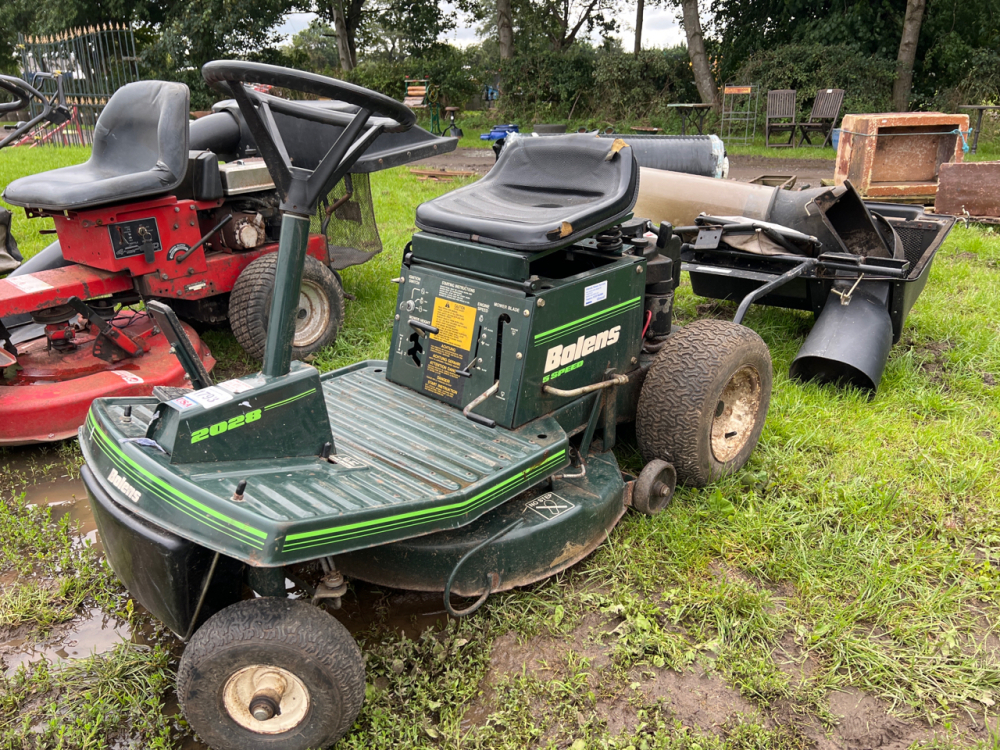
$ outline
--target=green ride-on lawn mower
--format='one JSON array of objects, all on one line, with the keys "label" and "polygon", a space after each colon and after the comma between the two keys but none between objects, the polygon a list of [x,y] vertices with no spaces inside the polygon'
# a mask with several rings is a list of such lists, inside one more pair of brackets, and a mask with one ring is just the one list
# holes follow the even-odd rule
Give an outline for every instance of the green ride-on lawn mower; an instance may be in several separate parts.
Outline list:
[{"label": "green ride-on lawn mower", "polygon": [[[671,329],[672,299],[679,277],[679,242],[665,223],[654,236],[647,221],[630,218],[640,174],[628,144],[585,135],[511,140],[488,177],[418,207],[417,232],[404,253],[389,360],[362,362],[324,375],[289,356],[309,223],[318,196],[345,174],[377,128],[410,128],[414,114],[385,96],[337,80],[256,63],[218,61],[202,69],[207,82],[234,95],[281,194],[283,215],[277,275],[262,373],[212,385],[167,305],[148,304],[191,377],[193,390],[161,390],[154,398],[98,398],[79,434],[87,465],[82,471],[109,562],[139,602],[187,642],[176,683],[185,717],[204,742],[219,748],[325,748],[349,731],[362,705],[365,682],[362,655],[346,629],[321,606],[339,607],[350,578],[398,588],[443,592],[445,607],[454,617],[474,612],[491,593],[542,580],[579,562],[603,542],[629,506],[651,515],[667,506],[677,481],[698,487],[741,468],[759,441],[773,383],[769,350],[755,333],[727,321],[707,320]],[[313,171],[291,166],[265,104],[253,96],[249,83],[270,84],[359,106],[353,121]],[[633,422],[645,466],[637,479],[622,473],[613,453],[618,423]],[[308,591],[311,601],[286,598],[286,578]],[[475,599],[459,611],[452,597]]]}]

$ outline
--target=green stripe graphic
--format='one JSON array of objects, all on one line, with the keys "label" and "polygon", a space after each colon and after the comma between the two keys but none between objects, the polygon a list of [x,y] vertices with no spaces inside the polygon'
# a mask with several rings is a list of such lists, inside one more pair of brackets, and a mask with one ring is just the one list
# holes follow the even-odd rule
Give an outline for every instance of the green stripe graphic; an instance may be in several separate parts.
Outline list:
[{"label": "green stripe graphic", "polygon": [[317,390],[314,388],[279,402],[267,405],[264,408],[265,411],[287,404],[312,394]]},{"label": "green stripe graphic", "polygon": [[374,519],[341,526],[289,535],[283,547],[283,551],[299,550],[332,542],[362,537],[393,529],[402,528],[433,520],[448,518],[469,512],[488,503],[497,496],[519,484],[529,482],[540,474],[544,473],[565,456],[566,451],[562,450],[541,463],[505,480],[497,485],[466,500],[444,506],[413,511],[381,519]]},{"label": "green stripe graphic", "polygon": [[266,540],[267,533],[231,518],[208,506],[180,492],[167,484],[125,455],[103,430],[91,413],[87,416],[92,435],[97,437],[97,445],[114,466],[127,478],[190,517],[218,531],[258,549],[263,549],[262,540]]},{"label": "green stripe graphic", "polygon": [[565,335],[587,325],[601,321],[618,313],[625,311],[641,304],[642,298],[636,297],[606,309],[535,335],[534,340],[535,345],[545,343],[560,336]]}]

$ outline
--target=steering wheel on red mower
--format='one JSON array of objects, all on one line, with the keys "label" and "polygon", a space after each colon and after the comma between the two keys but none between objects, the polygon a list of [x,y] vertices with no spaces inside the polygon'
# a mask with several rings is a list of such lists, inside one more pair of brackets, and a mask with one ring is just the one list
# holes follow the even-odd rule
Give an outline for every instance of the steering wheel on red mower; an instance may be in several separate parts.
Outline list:
[{"label": "steering wheel on red mower", "polygon": [[14,102],[0,102],[0,113],[14,112],[27,107],[32,96],[26,88],[27,84],[19,79],[10,76],[0,75],[0,89],[14,97]]},{"label": "steering wheel on red mower", "polygon": [[[400,132],[410,129],[415,123],[415,114],[401,103],[387,96],[337,79],[267,64],[227,60],[209,62],[202,67],[202,75],[208,84],[235,99],[268,169],[282,202],[281,210],[305,216],[313,214],[320,198],[328,193],[346,174],[368,147],[383,131]],[[342,131],[314,171],[294,167],[291,163],[272,111],[317,122],[344,127]],[[285,100],[255,90],[249,86],[254,83],[279,87],[334,100],[331,106]],[[335,108],[341,102],[358,108],[354,111]]]},{"label": "steering wheel on red mower", "polygon": [[0,89],[14,97],[16,101],[0,103],[0,113],[15,111],[27,107],[32,99],[37,99],[41,107],[41,112],[27,122],[20,123],[5,137],[0,140],[0,149],[18,139],[43,121],[53,125],[58,125],[71,120],[71,113],[65,102],[62,80],[62,76],[45,73],[36,73],[31,81],[50,80],[55,82],[56,90],[50,97],[22,80],[12,76],[0,75]]}]

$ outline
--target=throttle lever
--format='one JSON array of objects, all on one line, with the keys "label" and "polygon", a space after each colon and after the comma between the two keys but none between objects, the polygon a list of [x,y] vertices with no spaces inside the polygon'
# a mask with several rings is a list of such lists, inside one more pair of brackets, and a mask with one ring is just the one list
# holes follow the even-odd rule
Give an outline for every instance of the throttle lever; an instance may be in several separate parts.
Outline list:
[{"label": "throttle lever", "polygon": [[499,390],[499,379],[492,386],[483,393],[471,401],[463,410],[463,415],[467,418],[472,421],[490,428],[495,428],[496,424],[495,420],[473,413],[472,410],[484,402]]},{"label": "throttle lever", "polygon": [[471,369],[484,360],[480,357],[476,357],[467,365],[463,368],[455,371],[455,374],[461,377],[468,378],[472,377]]}]

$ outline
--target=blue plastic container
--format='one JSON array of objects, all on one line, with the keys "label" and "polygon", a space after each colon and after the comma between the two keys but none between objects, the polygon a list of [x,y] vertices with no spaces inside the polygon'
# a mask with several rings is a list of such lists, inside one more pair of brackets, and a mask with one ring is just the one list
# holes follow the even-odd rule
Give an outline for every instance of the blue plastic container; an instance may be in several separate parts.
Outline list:
[{"label": "blue plastic container", "polygon": [[504,124],[502,125],[494,125],[489,133],[481,134],[479,139],[489,141],[496,140],[507,137],[505,136],[511,132],[520,133],[518,124]]},{"label": "blue plastic container", "polygon": [[835,127],[832,131],[832,145],[835,150],[839,150],[839,142],[841,133],[841,129]]}]

